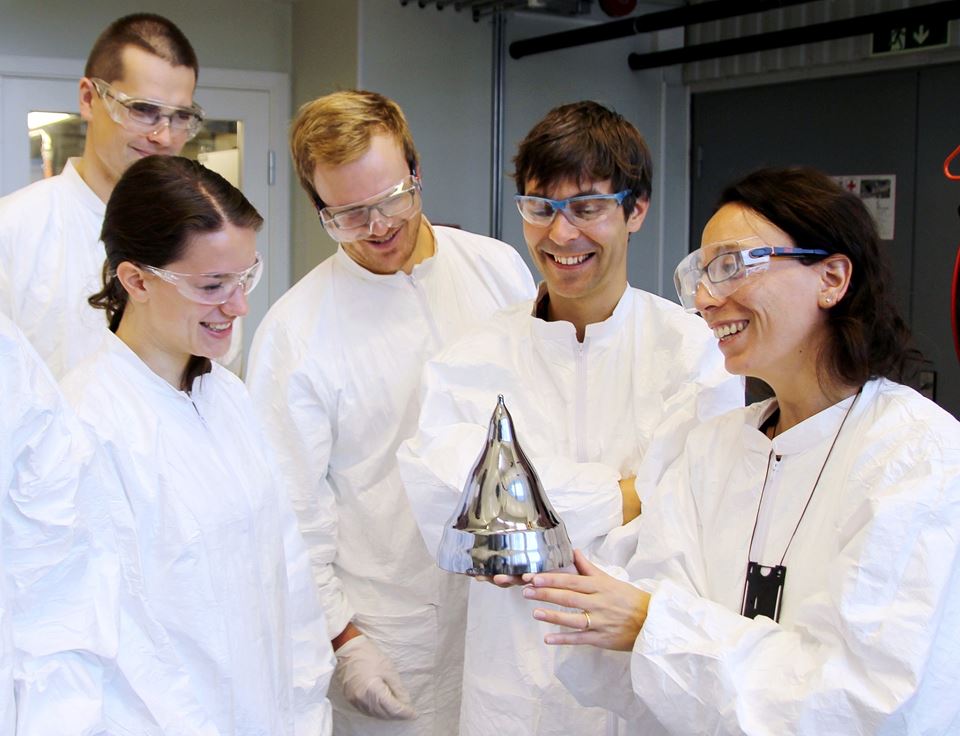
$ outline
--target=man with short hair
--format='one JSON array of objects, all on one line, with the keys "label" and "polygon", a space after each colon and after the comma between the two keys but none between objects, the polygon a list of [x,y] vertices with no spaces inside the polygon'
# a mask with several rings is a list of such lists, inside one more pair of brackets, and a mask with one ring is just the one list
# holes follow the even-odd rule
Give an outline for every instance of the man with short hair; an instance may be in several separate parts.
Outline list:
[{"label": "man with short hair", "polygon": [[[673,303],[627,285],[627,254],[630,236],[640,229],[648,210],[651,191],[651,157],[641,134],[622,116],[592,101],[559,106],[538,122],[521,143],[515,161],[518,205],[530,254],[544,277],[537,299],[502,311],[429,361],[424,370],[419,431],[397,453],[411,507],[430,550],[435,551],[473,463],[483,445],[498,394],[503,394],[514,421],[516,435],[576,547],[593,554],[605,539],[619,537],[628,549],[633,527],[623,528],[636,517],[662,471],[681,451],[687,431],[701,420],[743,404],[743,385],[723,369],[723,360],[705,324]],[[495,575],[493,581],[470,584],[460,735],[591,736],[604,733],[610,714],[601,709],[580,707],[553,674],[555,651],[547,647],[515,578]]]},{"label": "man with short hair", "polygon": [[88,305],[86,299],[101,288],[105,254],[99,239],[106,202],[117,180],[132,162],[150,154],[176,155],[202,124],[203,112],[193,101],[198,69],[196,54],[184,34],[169,20],[154,14],[140,13],[119,18],[104,30],[92,48],[79,87],[80,115],[88,124],[82,157],[70,158],[62,174],[42,180],[0,199],[0,310],[22,329],[58,379],[95,350],[107,329],[102,314]]},{"label": "man with short hair", "polygon": [[446,736],[457,733],[466,593],[463,582],[438,570],[425,549],[402,487],[394,456],[400,442],[415,431],[419,378],[425,360],[451,340],[501,307],[532,297],[533,281],[519,254],[504,243],[456,229],[432,226],[422,213],[420,166],[407,123],[397,103],[373,92],[344,90],[303,105],[292,126],[291,147],[296,170],[328,233],[340,244],[337,252],[309,273],[273,306],[258,330],[251,353],[248,386],[263,418],[308,546],[338,661],[331,693],[335,734]]}]

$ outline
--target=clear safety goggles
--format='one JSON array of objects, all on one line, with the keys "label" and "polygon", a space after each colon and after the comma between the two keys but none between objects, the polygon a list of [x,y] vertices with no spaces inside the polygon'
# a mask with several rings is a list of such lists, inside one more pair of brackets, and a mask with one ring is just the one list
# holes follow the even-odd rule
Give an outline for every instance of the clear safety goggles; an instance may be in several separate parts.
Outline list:
[{"label": "clear safety goggles", "polygon": [[196,303],[212,306],[224,304],[236,293],[237,289],[242,289],[244,295],[249,295],[258,284],[262,275],[263,267],[261,256],[257,252],[254,264],[241,272],[210,274],[185,274],[145,265],[140,267],[173,285],[182,296]]},{"label": "clear safety goggles", "polygon": [[744,244],[760,238],[752,237],[742,240],[713,243],[691,253],[682,260],[675,270],[674,283],[682,305],[687,312],[698,312],[695,301],[698,288],[702,285],[714,299],[725,299],[742,286],[746,279],[769,268],[770,259],[774,257],[828,256],[827,250],[774,246],[763,244],[745,248]]},{"label": "clear safety goggles", "polygon": [[172,137],[188,141],[196,135],[202,125],[205,114],[202,108],[195,104],[188,107],[173,106],[154,100],[131,97],[115,89],[102,79],[92,78],[91,80],[109,115],[116,123],[133,132],[148,133],[155,133],[162,129],[164,125],[168,126]]},{"label": "clear safety goggles", "polygon": [[328,234],[336,241],[342,242],[354,240],[365,230],[369,231],[369,226],[374,217],[374,212],[378,213],[381,219],[388,221],[391,226],[400,221],[407,221],[419,212],[421,183],[419,177],[411,173],[395,185],[361,202],[337,207],[325,207],[319,210],[320,220]]},{"label": "clear safety goggles", "polygon": [[578,228],[587,227],[606,217],[614,210],[618,209],[631,190],[624,190],[614,194],[584,195],[558,200],[541,197],[516,194],[514,198],[522,218],[533,226],[546,227],[552,223],[558,213],[562,213],[571,224]]}]

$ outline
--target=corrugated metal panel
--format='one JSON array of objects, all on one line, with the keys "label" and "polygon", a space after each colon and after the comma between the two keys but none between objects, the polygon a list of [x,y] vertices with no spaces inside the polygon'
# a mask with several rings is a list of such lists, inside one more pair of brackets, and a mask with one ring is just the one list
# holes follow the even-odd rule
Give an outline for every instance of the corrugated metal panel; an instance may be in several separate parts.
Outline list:
[{"label": "corrugated metal panel", "polygon": [[[684,80],[688,83],[735,78],[781,71],[799,70],[848,64],[871,59],[871,36],[867,35],[756,53],[747,54],[687,64],[684,69]],[[930,4],[921,0],[821,0],[816,2],[755,14],[690,26],[687,30],[687,45],[693,45],[798,27],[887,11]],[[960,47],[955,29],[951,28],[951,48]]]}]

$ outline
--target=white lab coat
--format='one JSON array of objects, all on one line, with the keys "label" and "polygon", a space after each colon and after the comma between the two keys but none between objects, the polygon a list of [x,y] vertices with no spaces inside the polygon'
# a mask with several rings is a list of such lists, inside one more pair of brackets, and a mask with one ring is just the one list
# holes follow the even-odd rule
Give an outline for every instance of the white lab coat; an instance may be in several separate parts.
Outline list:
[{"label": "white lab coat", "polygon": [[[141,361],[122,341],[110,334],[99,351],[64,378],[63,389],[118,471],[132,512],[132,525],[119,533],[133,538],[139,554],[144,594],[151,611],[168,636],[179,665],[179,675],[223,736],[316,736],[330,732],[330,708],[325,696],[334,662],[321,610],[310,575],[308,558],[289,503],[273,477],[274,469],[243,384],[216,363],[212,372],[196,380],[190,394],[175,390]],[[133,687],[142,684],[132,672]]]},{"label": "white lab coat", "polygon": [[91,466],[92,448],[60,394],[46,366],[16,327],[0,315],[0,559],[0,734],[27,736],[98,733],[103,725],[103,677],[117,651],[116,607],[119,572],[108,529],[92,527],[90,494],[99,480]]},{"label": "white lab coat", "polygon": [[633,732],[648,734],[862,735],[958,733],[960,712],[956,695],[960,665],[960,423],[909,388],[884,380],[867,382],[842,431],[784,561],[787,571],[779,625],[764,616],[751,620],[739,615],[750,541],[768,460],[773,459],[756,531],[753,559],[765,565],[778,564],[851,399],[823,411],[770,440],[757,429],[774,408],[773,400],[738,411],[697,428],[690,436],[684,455],[664,478],[657,497],[644,507],[636,556],[627,568],[631,579],[652,594],[648,615],[632,654],[603,652],[586,647],[568,649],[557,672],[584,703],[605,703],[634,718]]},{"label": "white lab coat", "polygon": [[[715,341],[703,322],[662,298],[628,287],[608,320],[587,326],[582,344],[570,322],[548,322],[532,316],[530,302],[503,311],[431,360],[424,369],[422,407],[417,435],[403,445],[397,456],[411,504],[431,555],[436,553],[444,526],[455,510],[468,473],[482,448],[497,395],[502,393],[514,420],[518,440],[536,470],[553,507],[563,519],[574,547],[589,549],[622,524],[622,498],[618,480],[636,475],[641,462],[664,468],[680,453],[688,430],[698,422],[743,404],[743,382],[725,372]],[[471,584],[460,735],[602,735],[608,716],[604,710],[581,708],[553,675],[553,650],[542,645],[542,626],[531,618],[532,603],[522,598],[519,587],[504,590],[483,582]],[[642,500],[646,489],[637,486]]]},{"label": "white lab coat", "polygon": [[130,528],[121,484],[59,393],[47,367],[15,326],[0,314],[0,393],[4,398],[0,428],[0,560],[0,733],[29,736],[109,734],[113,736],[217,736],[217,731],[201,711],[178,671],[168,638],[144,604],[137,556],[126,535],[115,531]]},{"label": "white lab coat", "polygon": [[446,736],[456,733],[462,663],[465,599],[464,582],[439,572],[424,546],[401,484],[395,457],[398,444],[416,430],[418,380],[424,363],[441,346],[502,306],[531,297],[534,286],[528,270],[512,247],[491,239],[450,228],[434,227],[436,255],[415,266],[411,274],[375,275],[358,265],[341,249],[313,270],[274,305],[256,333],[247,381],[279,458],[278,474],[293,500],[310,552],[331,635],[337,635],[352,620],[394,663],[419,715],[417,720],[388,722],[366,717],[347,703],[333,686],[336,734]]},{"label": "white lab coat", "polygon": [[0,199],[0,310],[19,326],[57,378],[61,378],[83,358],[95,352],[108,331],[103,311],[90,307],[86,298],[101,289],[105,250],[99,239],[106,205],[80,177],[75,168],[76,159],[69,159],[62,174],[35,183]]}]

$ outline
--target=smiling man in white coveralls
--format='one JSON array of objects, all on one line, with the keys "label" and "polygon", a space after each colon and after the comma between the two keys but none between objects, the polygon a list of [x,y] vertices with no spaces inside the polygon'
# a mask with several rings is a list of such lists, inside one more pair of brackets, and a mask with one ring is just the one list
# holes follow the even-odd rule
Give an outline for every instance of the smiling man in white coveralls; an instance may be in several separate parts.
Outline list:
[{"label": "smiling man in white coveralls", "polygon": [[296,170],[328,233],[341,244],[337,252],[318,266],[276,303],[258,330],[252,351],[248,384],[263,417],[310,551],[338,662],[331,691],[335,734],[445,736],[457,733],[466,597],[464,582],[437,570],[420,537],[401,483],[395,457],[398,445],[416,430],[418,380],[425,361],[447,343],[500,308],[532,297],[533,281],[518,252],[501,242],[455,229],[431,225],[421,211],[421,179],[417,153],[403,113],[393,101],[372,92],[341,91],[303,106],[292,126],[291,147]]},{"label": "smiling man in white coveralls", "polygon": [[0,309],[21,329],[58,379],[97,348],[108,328],[102,312],[89,306],[86,299],[101,288],[105,253],[100,237],[106,202],[123,172],[135,161],[150,154],[176,155],[201,127],[203,111],[192,102],[198,71],[197,57],[187,38],[172,22],[160,16],[144,13],[121,17],[105,29],[92,47],[79,87],[80,114],[88,126],[82,156],[69,159],[61,174],[35,183],[0,199]]},{"label": "smiling man in white coveralls", "polygon": [[[472,465],[483,445],[497,394],[503,394],[515,422],[517,436],[576,546],[591,553],[608,534],[636,518],[649,485],[681,451],[687,430],[706,418],[743,404],[742,384],[723,369],[722,358],[706,325],[671,302],[627,285],[627,253],[630,236],[640,229],[648,210],[651,191],[651,156],[638,130],[620,115],[589,100],[555,108],[522,140],[515,161],[518,206],[530,255],[545,278],[537,299],[502,311],[428,362],[424,372],[423,401],[418,434],[399,450],[400,467],[413,510],[430,551],[435,551]],[[470,586],[460,734],[464,736],[594,736],[605,733],[607,711],[580,707],[553,674],[554,651],[543,645],[541,631],[518,587],[504,590],[477,581]],[[647,471],[644,483],[633,483],[642,461]],[[498,575],[493,582],[509,587],[515,580]]]}]

